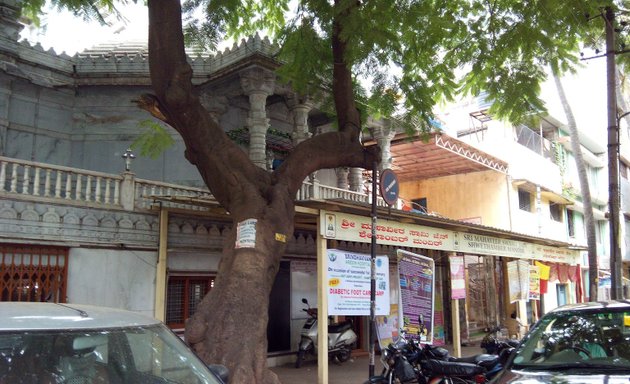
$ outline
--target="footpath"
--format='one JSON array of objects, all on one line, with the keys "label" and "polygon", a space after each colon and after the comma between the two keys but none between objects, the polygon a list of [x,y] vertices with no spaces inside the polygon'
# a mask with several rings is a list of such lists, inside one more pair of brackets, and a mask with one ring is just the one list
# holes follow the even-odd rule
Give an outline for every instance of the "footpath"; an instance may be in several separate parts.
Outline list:
[{"label": "footpath", "polygon": [[[369,372],[369,357],[366,353],[359,356],[353,356],[349,361],[339,364],[329,361],[329,377],[328,384],[362,384],[367,381]],[[293,362],[271,368],[271,370],[277,374],[283,384],[318,384],[318,368],[316,359],[310,356],[302,365],[301,367],[296,369]],[[476,346],[470,346],[466,347],[462,347],[462,356],[470,356],[476,354],[482,353],[481,347]],[[375,373],[380,373],[383,367],[380,359],[380,355],[375,355]],[[452,353],[452,347],[447,345],[447,349]]]}]

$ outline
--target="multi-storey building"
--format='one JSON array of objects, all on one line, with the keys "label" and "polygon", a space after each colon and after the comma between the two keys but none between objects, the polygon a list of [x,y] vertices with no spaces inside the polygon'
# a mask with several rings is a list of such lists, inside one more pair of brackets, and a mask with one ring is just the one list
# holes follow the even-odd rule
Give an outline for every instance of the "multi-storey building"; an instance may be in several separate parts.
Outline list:
[{"label": "multi-storey building", "polygon": [[[507,164],[503,172],[497,169],[480,172],[465,172],[431,178],[407,178],[401,187],[401,195],[412,207],[429,213],[522,233],[566,242],[582,249],[580,262],[581,273],[580,280],[563,279],[549,281],[548,290],[535,310],[545,311],[558,305],[588,297],[588,263],[581,191],[564,112],[555,103],[557,95],[549,91],[544,94],[549,104],[549,114],[540,117],[535,124],[514,126],[495,119],[488,113],[489,105],[483,97],[471,98],[446,108],[438,115],[443,122],[440,137],[445,141],[459,140]],[[592,94],[590,105],[601,103],[588,112],[588,119],[582,118],[584,110],[576,112],[581,148],[589,180],[596,230],[599,274],[600,278],[598,298],[610,298],[610,243],[608,215],[608,173],[607,169],[605,97],[599,98]],[[628,129],[621,128],[621,169],[622,252],[625,262],[630,261],[628,250],[628,178]],[[503,279],[501,262],[494,261],[494,284],[480,279],[468,279],[472,290],[475,284],[480,284],[483,292]],[[472,321],[477,322],[487,317],[485,308],[469,300],[468,312]],[[487,263],[490,259],[486,257],[482,260],[468,257],[471,277],[478,264]],[[394,159],[405,154],[406,143],[401,139],[400,149],[392,143]],[[532,319],[532,304],[540,301],[520,302],[527,309],[528,319]],[[488,296],[482,293],[479,303],[487,302]],[[605,78],[604,71],[594,75]],[[628,275],[626,266],[622,275]],[[628,280],[624,277],[624,288]]]}]

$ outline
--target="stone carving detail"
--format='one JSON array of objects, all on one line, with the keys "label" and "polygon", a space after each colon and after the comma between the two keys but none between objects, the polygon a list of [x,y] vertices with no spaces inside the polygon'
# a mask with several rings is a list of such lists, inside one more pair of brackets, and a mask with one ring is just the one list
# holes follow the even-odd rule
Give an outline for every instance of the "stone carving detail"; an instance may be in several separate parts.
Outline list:
[{"label": "stone carving detail", "polygon": [[61,219],[58,213],[56,212],[54,207],[49,207],[47,212],[42,216],[42,221],[48,223],[60,223]]},{"label": "stone carving detail", "polygon": [[87,226],[98,226],[99,224],[99,220],[91,213],[84,217],[83,217],[81,221],[82,225]]},{"label": "stone carving detail", "polygon": [[80,219],[75,213],[71,212],[63,216],[63,220],[64,224],[74,225],[78,225],[80,223]]},{"label": "stone carving detail", "polygon": [[18,212],[8,203],[4,203],[2,208],[0,208],[0,219],[17,219],[18,215]]},{"label": "stone carving detail", "polygon": [[35,211],[33,206],[31,205],[27,205],[27,209],[22,212],[21,211],[20,217],[22,220],[31,221],[40,221],[40,215]]},{"label": "stone carving detail", "polygon": [[134,227],[133,223],[129,218],[128,216],[124,216],[118,223],[118,226],[119,224],[120,228],[131,229]]}]

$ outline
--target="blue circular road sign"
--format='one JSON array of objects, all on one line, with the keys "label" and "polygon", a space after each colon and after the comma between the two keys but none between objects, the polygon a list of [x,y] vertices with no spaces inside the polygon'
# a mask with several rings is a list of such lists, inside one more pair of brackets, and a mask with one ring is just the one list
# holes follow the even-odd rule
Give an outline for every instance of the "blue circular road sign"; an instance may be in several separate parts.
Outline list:
[{"label": "blue circular road sign", "polygon": [[399,193],[399,186],[398,179],[395,173],[390,169],[384,169],[380,175],[380,190],[381,196],[388,205],[394,205],[397,201]]}]

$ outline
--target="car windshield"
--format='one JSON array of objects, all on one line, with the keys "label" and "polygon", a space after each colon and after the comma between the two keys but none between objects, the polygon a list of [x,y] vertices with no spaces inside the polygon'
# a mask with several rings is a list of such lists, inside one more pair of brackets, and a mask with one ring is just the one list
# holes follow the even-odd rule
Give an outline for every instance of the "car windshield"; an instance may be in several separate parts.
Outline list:
[{"label": "car windshield", "polygon": [[121,383],[159,383],[214,384],[218,382],[203,363],[167,328],[160,324],[156,325],[91,331],[82,330],[8,331],[0,331],[0,383]]},{"label": "car windshield", "polygon": [[547,314],[528,334],[517,351],[512,361],[512,370],[563,370],[568,369],[613,370],[630,370],[630,312],[604,308],[596,312],[576,311],[567,311]]}]

